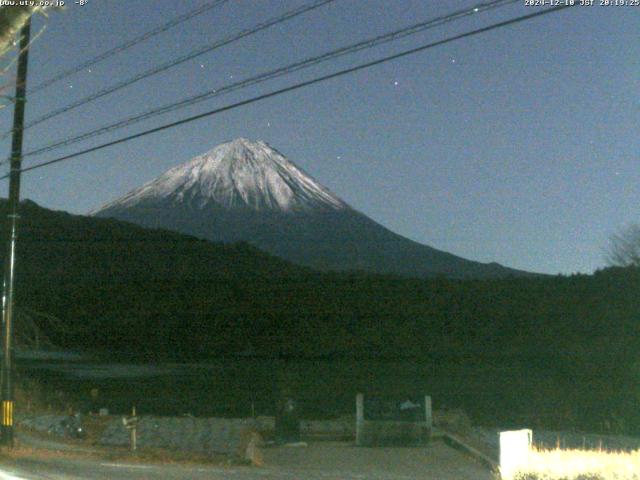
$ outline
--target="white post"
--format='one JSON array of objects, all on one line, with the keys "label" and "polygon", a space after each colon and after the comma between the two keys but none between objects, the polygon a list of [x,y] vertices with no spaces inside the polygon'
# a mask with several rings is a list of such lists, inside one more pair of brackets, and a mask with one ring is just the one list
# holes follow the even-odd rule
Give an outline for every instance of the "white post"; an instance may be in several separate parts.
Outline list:
[{"label": "white post", "polygon": [[532,430],[528,429],[514,431],[505,431],[499,433],[500,439],[500,473],[503,480],[509,480],[513,478],[515,473],[526,467],[529,461],[529,454],[531,450],[532,442]]},{"label": "white post", "polygon": [[433,426],[432,411],[432,401],[431,397],[427,395],[426,397],[425,395],[425,415],[426,425],[429,430],[431,430]]},{"label": "white post", "polygon": [[136,409],[134,405],[132,408],[132,417],[134,421],[133,427],[131,431],[131,447],[133,451],[137,451],[137,424]]},{"label": "white post", "polygon": [[356,445],[360,446],[362,439],[362,432],[364,424],[364,397],[362,393],[358,393],[356,397]]}]

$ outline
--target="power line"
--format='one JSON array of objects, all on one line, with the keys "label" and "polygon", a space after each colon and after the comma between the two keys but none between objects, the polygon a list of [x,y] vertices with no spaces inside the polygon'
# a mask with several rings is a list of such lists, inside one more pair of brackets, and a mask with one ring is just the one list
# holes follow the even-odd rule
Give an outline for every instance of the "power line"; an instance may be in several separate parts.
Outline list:
[{"label": "power line", "polygon": [[217,0],[203,5],[171,20],[122,44],[104,52],[73,67],[69,68],[31,88],[29,93],[33,94],[47,88],[53,84],[65,78],[88,68],[107,59],[112,56],[118,54],[170,29],[195,17],[203,14],[229,1],[230,0]]},{"label": "power line", "polygon": [[154,117],[163,114],[190,106],[200,102],[295,72],[339,57],[403,38],[465,17],[518,2],[521,0],[495,0],[490,2],[479,4],[473,7],[457,11],[447,15],[431,19],[397,30],[352,44],[348,46],[326,52],[320,55],[307,58],[289,65],[265,72],[249,78],[192,96],[170,104],[155,108],[143,113],[128,117],[111,124],[74,136],[59,140],[25,153],[25,157],[43,153],[113,131]]},{"label": "power line", "polygon": [[[24,172],[37,169],[74,158],[112,146],[123,143],[211,116],[263,100],[342,76],[414,54],[448,43],[525,21],[544,15],[560,11],[573,6],[574,5],[561,5],[511,19],[447,38],[375,60],[296,84],[264,94],[260,95],[222,107],[173,122],[96,146],[21,169]],[[0,180],[6,179],[9,175],[3,175]]]},{"label": "power line", "polygon": [[[279,16],[258,24],[251,28],[225,38],[212,44],[201,47],[187,54],[138,74],[83,98],[66,106],[50,112],[32,121],[24,126],[25,130],[86,104],[131,85],[141,80],[165,71],[171,68],[202,55],[278,24],[282,23],[307,12],[321,7],[337,0],[317,0],[310,3],[289,11]],[[5,138],[13,132],[9,131],[1,135],[0,140]]]}]

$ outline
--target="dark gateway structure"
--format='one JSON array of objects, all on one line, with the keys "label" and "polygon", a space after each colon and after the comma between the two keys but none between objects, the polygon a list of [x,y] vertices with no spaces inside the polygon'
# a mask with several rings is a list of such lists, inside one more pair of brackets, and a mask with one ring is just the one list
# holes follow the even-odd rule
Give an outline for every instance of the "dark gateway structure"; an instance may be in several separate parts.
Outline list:
[{"label": "dark gateway structure", "polygon": [[226,242],[246,241],[261,249],[290,261],[322,270],[352,270],[420,277],[442,275],[453,278],[490,278],[530,274],[493,263],[485,264],[468,260],[410,240],[392,232],[351,207],[264,142],[254,142],[237,138],[168,171],[156,179],[93,212],[96,216],[117,218],[147,227],[168,229],[210,240]]},{"label": "dark gateway structure", "polygon": [[390,396],[384,395],[358,394],[356,398],[356,446],[410,445],[416,445],[427,444],[430,440],[433,423],[431,397],[427,395]]}]

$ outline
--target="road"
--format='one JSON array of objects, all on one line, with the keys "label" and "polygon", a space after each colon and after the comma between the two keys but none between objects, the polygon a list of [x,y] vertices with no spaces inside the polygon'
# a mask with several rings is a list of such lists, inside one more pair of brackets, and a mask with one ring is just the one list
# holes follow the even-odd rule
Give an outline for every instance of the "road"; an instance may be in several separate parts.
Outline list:
[{"label": "road", "polygon": [[170,465],[147,465],[113,461],[62,459],[40,460],[21,458],[0,466],[0,480],[61,480],[92,479],[97,480],[130,479],[134,480],[151,479],[179,480],[183,479],[238,480],[411,480],[489,480],[493,478],[489,470],[471,458],[437,441],[426,448],[357,448],[348,443],[330,442],[317,442],[305,447],[288,447],[268,448],[264,450],[265,467],[230,467]]}]

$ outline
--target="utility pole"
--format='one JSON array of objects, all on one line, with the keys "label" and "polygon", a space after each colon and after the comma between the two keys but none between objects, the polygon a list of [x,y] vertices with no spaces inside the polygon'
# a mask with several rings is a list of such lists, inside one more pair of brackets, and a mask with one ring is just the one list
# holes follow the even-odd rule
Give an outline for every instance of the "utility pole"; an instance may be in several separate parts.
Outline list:
[{"label": "utility pole", "polygon": [[14,408],[13,367],[13,356],[12,343],[13,337],[14,281],[16,254],[17,226],[20,191],[24,114],[26,99],[26,85],[28,58],[28,52],[30,41],[30,20],[26,21],[20,32],[19,52],[17,68],[16,89],[14,111],[12,145],[10,164],[10,176],[8,206],[8,231],[9,235],[4,263],[5,270],[4,277],[2,303],[3,351],[0,388],[2,411],[0,441],[2,445],[12,447],[14,438],[13,412]]}]

